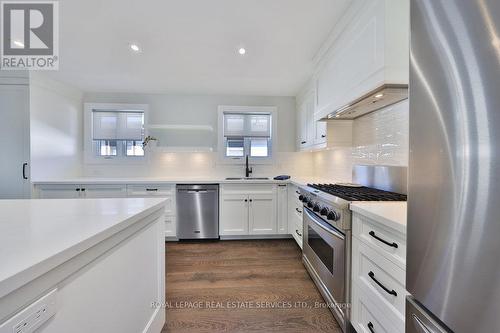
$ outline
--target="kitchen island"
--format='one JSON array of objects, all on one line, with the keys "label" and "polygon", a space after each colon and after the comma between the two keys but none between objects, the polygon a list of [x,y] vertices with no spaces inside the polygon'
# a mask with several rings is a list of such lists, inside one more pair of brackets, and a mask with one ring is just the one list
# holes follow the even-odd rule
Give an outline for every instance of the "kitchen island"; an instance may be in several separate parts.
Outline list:
[{"label": "kitchen island", "polygon": [[40,327],[38,332],[160,332],[165,321],[165,312],[161,306],[165,300],[165,266],[164,222],[165,200],[158,198],[123,198],[119,199],[96,199],[0,200],[0,332],[13,332],[18,325]]}]

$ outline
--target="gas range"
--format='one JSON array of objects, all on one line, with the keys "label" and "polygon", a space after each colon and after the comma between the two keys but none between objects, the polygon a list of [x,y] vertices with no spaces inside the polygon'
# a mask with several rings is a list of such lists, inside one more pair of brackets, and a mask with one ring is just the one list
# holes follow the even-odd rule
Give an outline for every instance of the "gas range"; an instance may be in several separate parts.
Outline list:
[{"label": "gas range", "polygon": [[377,189],[364,186],[349,186],[337,184],[309,184],[300,188],[300,194],[299,199],[303,202],[304,206],[308,208],[326,222],[341,230],[351,230],[351,216],[349,206],[352,202],[361,201],[407,201],[407,195]]}]

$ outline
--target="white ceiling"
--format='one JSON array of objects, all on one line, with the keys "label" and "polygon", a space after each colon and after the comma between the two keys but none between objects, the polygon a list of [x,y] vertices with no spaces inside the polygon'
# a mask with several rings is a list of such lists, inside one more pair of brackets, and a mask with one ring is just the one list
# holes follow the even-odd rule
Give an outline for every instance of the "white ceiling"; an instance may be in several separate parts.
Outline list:
[{"label": "white ceiling", "polygon": [[[287,96],[294,96],[312,72],[312,59],[346,7],[350,0],[140,0],[61,0],[60,5],[60,70],[48,75],[88,91],[212,94],[233,94]],[[144,51],[140,54],[135,54],[128,49],[131,42],[139,44]],[[246,56],[238,56],[237,49],[243,46],[248,50]]]}]

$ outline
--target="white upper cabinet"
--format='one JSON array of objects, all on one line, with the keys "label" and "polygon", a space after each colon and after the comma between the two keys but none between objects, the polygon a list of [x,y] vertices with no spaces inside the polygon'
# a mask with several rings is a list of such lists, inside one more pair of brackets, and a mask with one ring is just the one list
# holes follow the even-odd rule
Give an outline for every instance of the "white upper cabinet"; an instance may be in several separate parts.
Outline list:
[{"label": "white upper cabinet", "polygon": [[408,84],[409,72],[409,0],[354,0],[319,53],[317,70],[314,77],[317,91],[314,119],[318,120],[325,117],[333,111],[342,107],[375,89],[386,84]]},{"label": "white upper cabinet", "polygon": [[314,120],[315,108],[316,110],[315,99],[316,93],[313,87],[312,88],[309,84],[302,95],[297,98],[297,107],[298,117],[297,115],[298,125],[297,146],[298,150],[314,150],[324,148],[326,147],[327,137],[327,126],[326,122],[319,122]]}]

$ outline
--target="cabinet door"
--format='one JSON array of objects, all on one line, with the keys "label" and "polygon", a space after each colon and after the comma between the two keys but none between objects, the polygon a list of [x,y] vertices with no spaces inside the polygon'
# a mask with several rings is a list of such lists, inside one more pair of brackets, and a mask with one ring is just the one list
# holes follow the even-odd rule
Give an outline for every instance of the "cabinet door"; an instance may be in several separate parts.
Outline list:
[{"label": "cabinet door", "polygon": [[29,89],[27,85],[6,85],[0,84],[0,114],[2,118],[0,125],[0,140],[2,143],[2,158],[0,158],[0,199],[21,199],[30,197],[30,183],[28,179],[29,173],[29,165],[28,165],[30,141],[29,140]]},{"label": "cabinet door", "polygon": [[61,185],[38,185],[38,197],[42,199],[54,199],[75,198],[81,198],[81,185],[77,184],[66,185],[65,183]]},{"label": "cabinet door", "polygon": [[316,134],[316,123],[314,120],[315,103],[314,96],[314,92],[311,92],[307,97],[305,101],[306,105],[306,114],[307,120],[306,118],[307,126],[307,146],[311,146],[315,144]]},{"label": "cabinet door", "polygon": [[220,235],[248,235],[248,196],[243,194],[224,194],[221,198],[221,205],[219,225]]},{"label": "cabinet door", "polygon": [[165,216],[165,237],[174,238],[178,237],[177,236],[176,229],[176,220],[175,216]]},{"label": "cabinet door", "polygon": [[298,111],[297,119],[298,123],[297,125],[298,135],[298,146],[299,150],[303,148],[307,147],[308,143],[307,141],[308,139],[307,135],[308,123],[307,105],[305,102],[300,105],[299,104]]},{"label": "cabinet door", "polygon": [[279,184],[277,188],[277,207],[278,215],[277,213],[278,228],[277,233],[282,234],[288,234],[288,189],[287,185],[283,184]]},{"label": "cabinet door", "polygon": [[327,139],[327,122],[323,121],[316,121],[315,124],[315,135],[314,144],[319,145],[317,144],[322,144],[326,143]]},{"label": "cabinet door", "polygon": [[272,194],[251,194],[249,197],[249,234],[253,235],[264,234],[272,234],[276,233],[277,227],[276,205],[275,196]]},{"label": "cabinet door", "polygon": [[126,197],[127,192],[126,191],[126,186],[122,185],[82,185],[81,194],[86,198],[121,198]]}]

